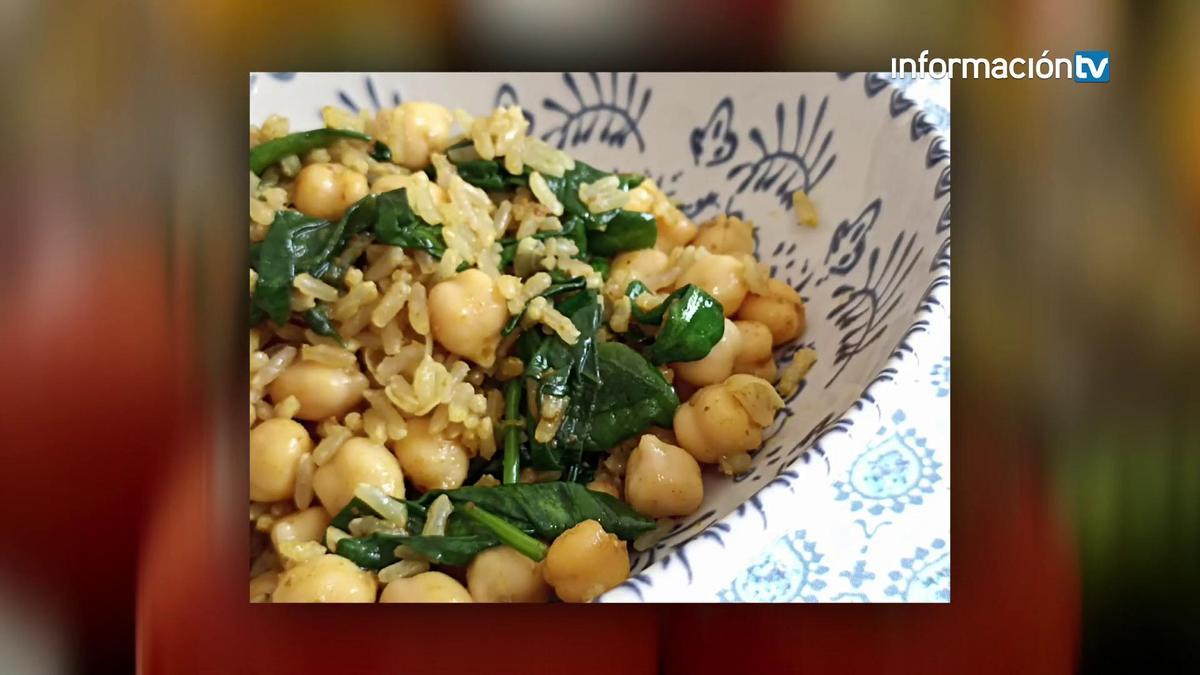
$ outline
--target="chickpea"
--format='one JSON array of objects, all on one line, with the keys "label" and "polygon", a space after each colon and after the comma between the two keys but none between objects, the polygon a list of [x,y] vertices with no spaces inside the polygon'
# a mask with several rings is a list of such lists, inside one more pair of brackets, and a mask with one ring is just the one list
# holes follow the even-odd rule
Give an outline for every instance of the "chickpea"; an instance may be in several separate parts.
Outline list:
[{"label": "chickpea", "polygon": [[453,114],[446,107],[426,102],[408,102],[391,109],[381,110],[376,117],[376,134],[392,149],[392,161],[413,170],[422,169],[429,164],[431,154],[445,149],[449,144],[451,128],[454,122]]},{"label": "chickpea", "polygon": [[662,278],[669,264],[668,255],[662,251],[654,249],[642,249],[620,253],[613,258],[610,273],[610,278],[619,279],[620,289],[622,293],[631,281],[636,280],[642,281],[651,291],[658,291],[663,285]]},{"label": "chickpea", "polygon": [[560,534],[550,546],[543,564],[543,575],[547,583],[553,586],[558,597],[565,602],[588,602],[608,590],[617,586],[629,577],[630,565],[626,544],[613,534],[605,532],[597,520],[586,520]]},{"label": "chickpea", "polygon": [[288,515],[276,520],[271,529],[271,540],[277,552],[283,543],[314,541],[323,542],[326,530],[330,523],[331,517],[325,509],[319,506],[314,506]]},{"label": "chickpea", "polygon": [[295,489],[295,483],[302,455],[312,449],[312,441],[306,429],[294,420],[275,418],[263,422],[250,430],[250,453],[249,458],[250,500],[262,502],[271,502],[291,498]]},{"label": "chickpea", "polygon": [[495,352],[500,340],[500,332],[508,316],[506,300],[490,276],[472,267],[437,285],[429,292],[428,304],[432,331],[435,338],[448,351],[473,361],[486,368],[491,366],[495,359]]},{"label": "chickpea", "polygon": [[738,328],[741,340],[736,362],[740,364],[745,363],[756,363],[773,357],[773,337],[768,327],[761,322],[748,320],[738,320],[734,322]]},{"label": "chickpea", "polygon": [[755,424],[743,407],[722,384],[707,385],[692,395],[688,402],[677,409],[674,419],[674,429],[680,445],[700,462],[715,463],[724,455],[757,449],[762,444],[762,427]]},{"label": "chickpea", "polygon": [[696,511],[703,499],[703,485],[700,467],[695,458],[682,448],[661,441],[650,433],[642,436],[638,445],[631,454],[626,472],[626,497],[630,505],[641,514],[656,518],[688,515]]},{"label": "chickpea", "polygon": [[703,386],[723,381],[733,372],[735,361],[740,351],[741,336],[738,327],[730,319],[724,319],[724,331],[720,340],[704,358],[696,361],[672,363],[671,366],[677,377],[697,386]]},{"label": "chickpea", "polygon": [[510,547],[501,545],[482,552],[475,557],[467,568],[467,586],[474,602],[545,602],[549,599],[550,587],[543,578],[542,563],[534,561]]},{"label": "chickpea", "polygon": [[404,484],[402,470],[396,458],[385,448],[368,439],[359,437],[348,440],[339,448],[332,461],[316,469],[313,478],[313,490],[329,514],[335,515],[350,502],[358,485],[364,483],[377,487],[385,493],[396,498],[404,498]]},{"label": "chickpea", "polygon": [[770,330],[774,347],[791,341],[803,334],[806,326],[805,306],[798,292],[786,283],[772,278],[769,282],[769,295],[764,296],[753,294],[746,298],[738,313],[738,319],[761,322]]},{"label": "chickpea", "polygon": [[777,370],[772,351],[773,340],[770,330],[766,325],[756,321],[739,320],[734,322],[738,327],[741,338],[741,345],[733,367],[733,373],[743,373],[755,375],[769,381],[774,380],[777,374]]},{"label": "chickpea", "polygon": [[655,248],[661,251],[669,251],[688,244],[696,236],[697,226],[680,212],[673,208],[664,214],[656,214],[657,234]]},{"label": "chickpea", "polygon": [[397,579],[387,584],[380,596],[380,602],[389,603],[424,603],[445,602],[456,603],[473,601],[470,593],[455,579],[441,572],[431,571],[406,578]]},{"label": "chickpea", "polygon": [[297,361],[284,370],[269,386],[269,396],[277,404],[293,394],[300,403],[300,408],[294,417],[310,421],[319,421],[331,416],[340,417],[359,404],[368,385],[368,379],[358,370],[347,370],[311,361]]},{"label": "chickpea", "polygon": [[737,312],[747,294],[747,286],[744,276],[744,267],[742,261],[732,256],[720,254],[711,254],[697,259],[680,277],[676,282],[676,288],[690,283],[704,290],[721,304],[725,315],[730,316]]},{"label": "chickpea", "polygon": [[437,489],[453,489],[461,486],[467,475],[469,458],[462,444],[455,440],[445,438],[429,431],[430,421],[427,417],[407,420],[407,434],[403,439],[392,442],[392,448],[405,475],[422,491]]},{"label": "chickpea", "polygon": [[316,163],[304,167],[296,177],[294,188],[294,202],[297,209],[307,215],[332,221],[339,219],[349,207],[368,193],[367,180],[365,176],[340,164]]},{"label": "chickpea", "polygon": [[721,215],[701,226],[693,244],[705,248],[713,253],[727,254],[736,256],[745,254],[749,255],[754,253],[755,243],[752,224],[736,217]]},{"label": "chickpea", "polygon": [[272,601],[278,603],[309,602],[336,603],[370,603],[376,600],[376,582],[374,576],[362,570],[347,558],[331,554],[326,554],[300,564],[282,573],[278,585],[272,595]]},{"label": "chickpea", "polygon": [[771,382],[775,381],[778,376],[778,368],[773,358],[769,358],[763,361],[755,363],[736,363],[734,369],[734,374],[749,374]]}]

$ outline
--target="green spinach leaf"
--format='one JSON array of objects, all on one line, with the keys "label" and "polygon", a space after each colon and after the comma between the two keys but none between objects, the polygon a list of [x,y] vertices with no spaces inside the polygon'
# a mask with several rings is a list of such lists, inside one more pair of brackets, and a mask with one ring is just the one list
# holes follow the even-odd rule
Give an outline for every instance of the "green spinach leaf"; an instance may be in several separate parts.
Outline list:
[{"label": "green spinach leaf", "polygon": [[278,211],[265,240],[250,248],[251,267],[259,274],[251,304],[279,325],[286,323],[290,313],[290,297],[293,279],[301,272],[338,284],[345,270],[372,240],[387,244],[423,250],[439,258],[446,249],[440,228],[420,220],[409,208],[404,188],[376,195],[368,195],[352,205],[336,223],[308,216],[294,210]]},{"label": "green spinach leaf", "polygon": [[329,242],[334,236],[333,225],[327,221],[307,216],[297,211],[283,210],[277,212],[268,235],[256,252],[258,279],[256,283],[252,304],[260,309],[279,326],[285,324],[290,314],[290,298],[292,283],[297,274],[310,271],[322,262]]},{"label": "green spinach leaf", "polygon": [[328,313],[330,307],[325,304],[319,304],[304,313],[304,318],[305,322],[309,328],[319,335],[332,338],[345,348],[345,342],[337,329],[333,325]]},{"label": "green spinach leaf", "polygon": [[695,361],[704,358],[720,340],[724,331],[724,314],[722,306],[710,295],[692,284],[680,288],[673,292],[651,311],[643,311],[637,306],[636,298],[649,290],[641,281],[634,281],[627,285],[626,296],[630,298],[632,306],[632,316],[637,322],[645,324],[662,324],[647,353],[650,361],[657,365],[673,362]]},{"label": "green spinach leaf", "polygon": [[657,369],[630,347],[617,342],[605,342],[598,345],[597,353],[602,383],[594,403],[588,442],[585,451],[600,452],[609,450],[628,438],[643,432],[652,425],[670,426],[679,403],[676,392]]},{"label": "green spinach leaf", "polygon": [[464,487],[447,491],[433,491],[425,494],[417,501],[427,506],[438,494],[447,494],[457,509],[470,501],[490,513],[503,518],[527,533],[531,533],[547,541],[552,540],[564,531],[586,520],[596,519],[605,530],[628,541],[655,527],[654,521],[639,514],[626,504],[608,494],[589,490],[577,483],[557,481],[551,482],[489,487]]},{"label": "green spinach leaf", "polygon": [[259,144],[250,150],[249,159],[249,169],[256,174],[261,174],[265,169],[290,155],[299,155],[321,147],[325,147],[342,138],[370,141],[371,136],[350,130],[325,128],[294,133]]},{"label": "green spinach leaf", "polygon": [[375,198],[374,231],[377,242],[408,248],[423,250],[440,259],[445,250],[445,246],[440,227],[431,225],[419,218],[410,208],[404,187],[380,194]]},{"label": "green spinach leaf", "polygon": [[615,216],[610,219],[603,230],[595,230],[587,232],[588,251],[601,256],[611,257],[621,252],[641,249],[652,248],[656,242],[657,230],[654,214],[622,210],[618,210]]},{"label": "green spinach leaf", "polygon": [[[592,407],[600,382],[595,335],[601,320],[601,311],[595,291],[579,292],[558,305],[557,309],[570,318],[581,334],[574,345],[568,345],[555,335],[542,340],[526,364],[524,374],[527,382],[534,381],[539,397],[552,396],[567,399],[556,436],[548,443],[531,442],[531,454],[535,468],[550,470],[565,469],[579,461],[588,437]],[[530,425],[534,427],[538,421],[531,418]]]}]

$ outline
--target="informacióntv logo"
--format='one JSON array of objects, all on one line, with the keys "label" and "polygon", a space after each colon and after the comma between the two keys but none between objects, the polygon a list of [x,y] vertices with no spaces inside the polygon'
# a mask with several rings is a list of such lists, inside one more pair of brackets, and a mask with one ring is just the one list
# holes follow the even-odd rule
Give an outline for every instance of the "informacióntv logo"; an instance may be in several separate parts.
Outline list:
[{"label": "informaci\u00f3ntv logo", "polygon": [[892,78],[916,77],[920,79],[928,77],[938,79],[959,77],[969,79],[1064,79],[1082,83],[1106,83],[1110,81],[1111,56],[1108,50],[1081,50],[1074,52],[1073,58],[1061,57],[1051,57],[1049,50],[1044,50],[1039,57],[992,58],[976,57],[931,57],[928,50],[922,50],[916,58],[892,58]]},{"label": "informaci\u00f3ntv logo", "polygon": [[1084,83],[1108,83],[1110,78],[1110,55],[1108,51],[1090,50],[1092,51],[1076,51],[1074,55],[1075,59],[1074,70],[1074,81]]}]

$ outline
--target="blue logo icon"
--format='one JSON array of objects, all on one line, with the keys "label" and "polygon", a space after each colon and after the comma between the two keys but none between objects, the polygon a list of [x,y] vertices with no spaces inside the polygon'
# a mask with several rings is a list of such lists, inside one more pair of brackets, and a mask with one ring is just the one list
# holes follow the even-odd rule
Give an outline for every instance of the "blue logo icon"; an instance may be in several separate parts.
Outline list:
[{"label": "blue logo icon", "polygon": [[1090,51],[1076,51],[1074,55],[1074,81],[1085,83],[1108,83],[1110,78],[1110,53],[1106,51],[1092,50]]}]

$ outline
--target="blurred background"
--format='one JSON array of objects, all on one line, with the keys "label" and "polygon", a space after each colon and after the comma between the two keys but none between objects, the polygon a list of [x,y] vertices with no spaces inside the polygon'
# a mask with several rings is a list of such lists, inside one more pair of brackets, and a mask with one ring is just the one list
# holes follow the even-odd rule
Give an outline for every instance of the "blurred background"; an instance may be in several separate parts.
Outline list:
[{"label": "blurred background", "polygon": [[[419,667],[642,672],[697,672],[712,668],[807,672],[1179,672],[1196,665],[1200,620],[1200,286],[1200,5],[1194,0],[989,2],[786,2],[781,0],[553,3],[516,0],[249,3],[226,0],[103,3],[6,0],[0,7],[5,161],[0,167],[4,230],[0,329],[4,443],[0,498],[9,531],[0,540],[0,667],[6,672],[304,672],[353,665],[393,671]],[[1085,86],[1063,81],[956,81],[952,87],[954,187],[953,603],[945,607],[645,607],[477,609],[471,619],[436,608],[401,617],[359,611],[246,606],[240,506],[244,453],[242,386],[245,127],[249,70],[545,70],[576,69],[887,70],[892,57],[914,57],[924,48],[937,56],[1067,56],[1077,49],[1110,50],[1112,82]]]}]

